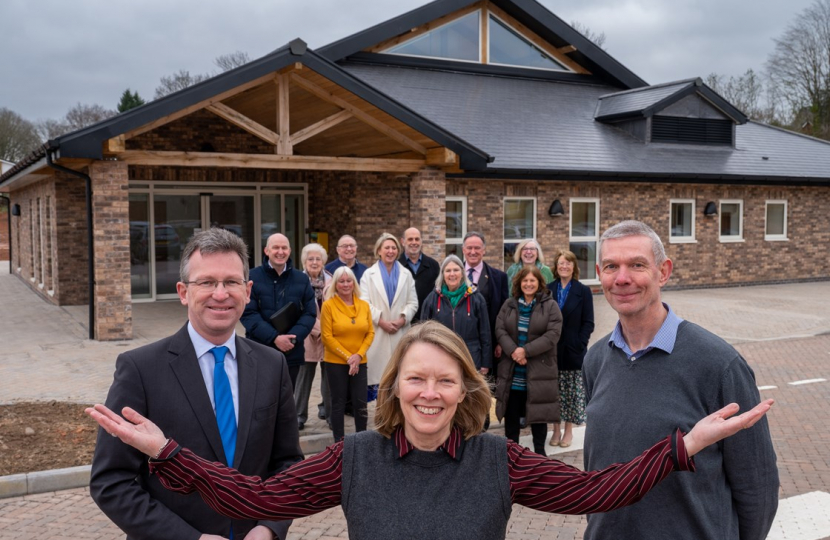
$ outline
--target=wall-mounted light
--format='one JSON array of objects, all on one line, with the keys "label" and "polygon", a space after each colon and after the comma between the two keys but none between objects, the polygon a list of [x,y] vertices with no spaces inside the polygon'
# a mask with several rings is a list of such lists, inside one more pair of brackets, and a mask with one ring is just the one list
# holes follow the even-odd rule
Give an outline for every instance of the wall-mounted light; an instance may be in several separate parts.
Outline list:
[{"label": "wall-mounted light", "polygon": [[712,201],[711,201],[706,204],[704,211],[704,216],[711,217],[717,215],[717,209],[716,204]]},{"label": "wall-mounted light", "polygon": [[562,205],[559,199],[555,199],[549,208],[548,214],[552,217],[564,215],[564,210]]},{"label": "wall-mounted light", "polygon": [[21,214],[21,208],[19,204],[13,204],[11,207],[11,215],[14,216],[20,216]]}]

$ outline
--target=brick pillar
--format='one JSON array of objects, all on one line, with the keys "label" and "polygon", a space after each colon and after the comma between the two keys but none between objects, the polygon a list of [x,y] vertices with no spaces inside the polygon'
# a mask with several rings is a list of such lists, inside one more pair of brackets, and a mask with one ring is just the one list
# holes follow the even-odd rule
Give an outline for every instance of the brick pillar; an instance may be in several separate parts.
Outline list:
[{"label": "brick pillar", "polygon": [[128,174],[127,164],[114,161],[96,161],[91,165],[93,218],[95,289],[95,336],[98,341],[132,339],[132,315],[130,261]]},{"label": "brick pillar", "polygon": [[444,260],[446,232],[445,216],[446,212],[446,177],[443,171],[429,168],[425,168],[412,175],[410,183],[410,225],[420,230],[422,236],[423,252],[439,261]]}]

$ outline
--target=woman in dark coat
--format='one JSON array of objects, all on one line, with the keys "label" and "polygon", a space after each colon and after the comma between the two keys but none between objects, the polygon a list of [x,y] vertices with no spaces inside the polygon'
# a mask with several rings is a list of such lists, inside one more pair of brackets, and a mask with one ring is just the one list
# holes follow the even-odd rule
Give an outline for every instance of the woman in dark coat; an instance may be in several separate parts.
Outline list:
[{"label": "woman in dark coat", "polygon": [[547,286],[561,310],[563,321],[561,334],[557,349],[561,415],[564,422],[564,435],[560,431],[559,422],[554,423],[553,435],[551,439],[551,446],[570,447],[573,437],[573,426],[585,423],[585,394],[582,376],[582,366],[590,337],[594,329],[594,313],[591,289],[579,282],[579,270],[575,254],[567,250],[562,250],[556,255],[553,262],[554,281]]},{"label": "woman in dark coat", "polygon": [[435,320],[452,330],[463,339],[472,357],[476,367],[482,374],[487,375],[492,367],[492,346],[489,320],[486,302],[482,295],[475,291],[465,275],[463,262],[456,255],[450,255],[442,262],[434,290],[425,299],[420,318],[421,321]]},{"label": "woman in dark coat", "polygon": [[556,301],[545,286],[543,277],[537,266],[522,267],[513,280],[511,296],[502,307],[496,320],[496,336],[503,351],[503,357],[497,368],[496,396],[497,400],[496,416],[504,419],[505,435],[515,442],[519,442],[520,418],[524,416],[531,427],[535,452],[544,455],[547,423],[560,421],[557,349],[562,323],[562,317]]}]

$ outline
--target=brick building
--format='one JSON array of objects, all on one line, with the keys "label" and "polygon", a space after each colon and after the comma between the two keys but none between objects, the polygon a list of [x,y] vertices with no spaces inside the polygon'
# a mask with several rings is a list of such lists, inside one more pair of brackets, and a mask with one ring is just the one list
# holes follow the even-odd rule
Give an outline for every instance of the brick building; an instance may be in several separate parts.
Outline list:
[{"label": "brick building", "polygon": [[830,279],[827,245],[830,240],[830,144],[754,122],[696,78],[651,86],[533,0],[440,0],[312,52],[299,39],[260,59],[199,84],[48,143],[0,178],[0,187],[21,210],[12,220],[13,271],[45,299],[58,304],[91,303],[91,326],[97,339],[130,339],[132,302],[174,298],[181,247],[195,230],[216,225],[238,233],[252,248],[251,264],[260,264],[263,241],[277,230],[289,236],[296,253],[307,241],[329,241],[330,253],[339,234],[355,235],[363,262],[372,262],[371,247],[381,230],[399,234],[410,225],[422,229],[426,251],[437,258],[456,251],[465,232],[478,229],[488,237],[487,261],[502,267],[521,239],[535,237],[546,252],[569,247],[579,258],[583,282],[595,283],[596,244],[601,231],[621,219],[636,218],[650,223],[663,238],[676,265],[672,285],[683,287]]}]

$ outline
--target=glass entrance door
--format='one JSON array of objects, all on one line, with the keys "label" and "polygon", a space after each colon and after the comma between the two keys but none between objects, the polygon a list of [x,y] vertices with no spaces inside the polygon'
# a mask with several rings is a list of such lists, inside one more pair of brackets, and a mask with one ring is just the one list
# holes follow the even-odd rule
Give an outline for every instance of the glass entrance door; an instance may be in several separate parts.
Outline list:
[{"label": "glass entrance door", "polygon": [[197,194],[158,194],[154,194],[154,253],[156,284],[156,298],[172,298],[177,296],[176,284],[179,280],[179,271],[182,249],[193,234],[202,228],[201,196]]},{"label": "glass entrance door", "polygon": [[249,264],[251,268],[255,267],[256,255],[254,219],[254,195],[211,195],[209,199],[209,219],[211,227],[218,227],[232,232],[244,240],[248,247],[249,257]]}]

